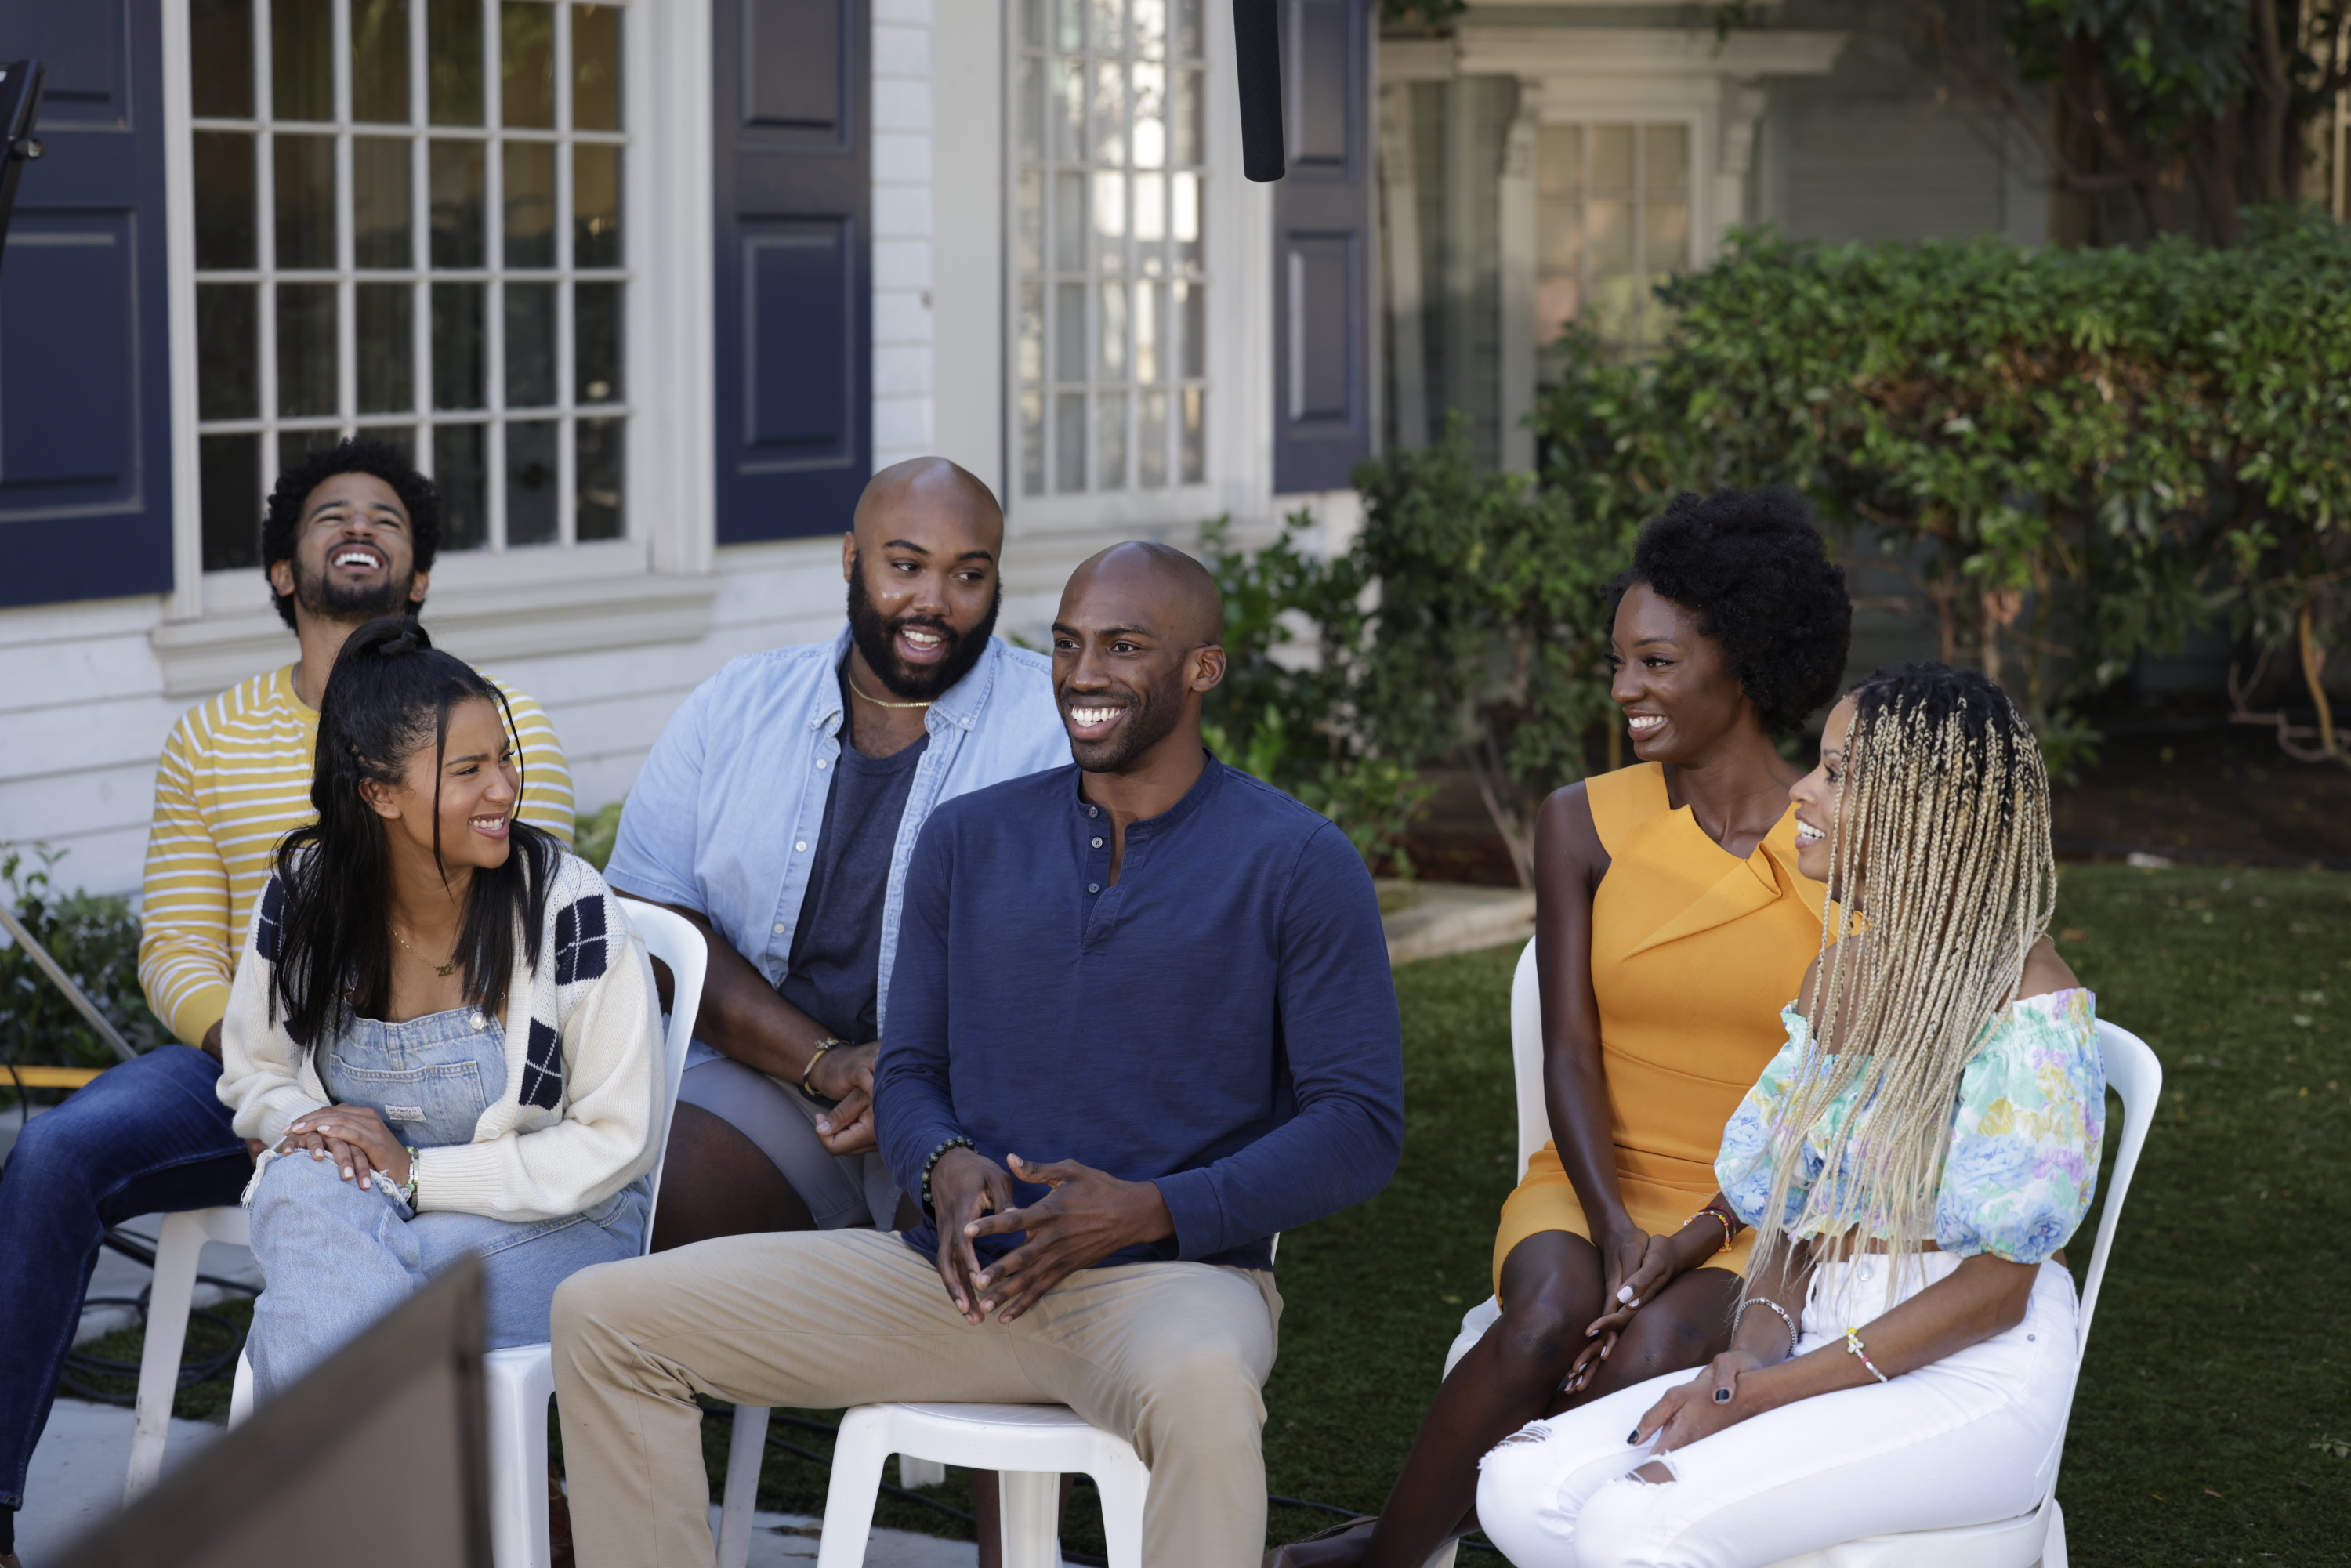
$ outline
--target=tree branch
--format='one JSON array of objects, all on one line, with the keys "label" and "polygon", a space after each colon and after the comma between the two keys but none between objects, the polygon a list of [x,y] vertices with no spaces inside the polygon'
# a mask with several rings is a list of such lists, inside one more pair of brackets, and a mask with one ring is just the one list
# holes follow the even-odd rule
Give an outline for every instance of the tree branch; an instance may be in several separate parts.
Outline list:
[{"label": "tree branch", "polygon": [[2253,159],[2261,200],[2275,202],[2292,196],[2285,150],[2292,94],[2278,27],[2277,0],[2252,0],[2255,42],[2252,79],[2256,110]]},{"label": "tree branch", "polygon": [[1952,34],[1939,7],[1927,7],[1926,11],[1928,42],[1955,65],[1963,78],[1980,91],[1999,100],[2036,145],[2053,172],[2067,188],[2084,193],[2130,188],[2138,182],[2130,172],[2094,174],[2078,170],[2057,145],[2053,138],[2006,79]]}]

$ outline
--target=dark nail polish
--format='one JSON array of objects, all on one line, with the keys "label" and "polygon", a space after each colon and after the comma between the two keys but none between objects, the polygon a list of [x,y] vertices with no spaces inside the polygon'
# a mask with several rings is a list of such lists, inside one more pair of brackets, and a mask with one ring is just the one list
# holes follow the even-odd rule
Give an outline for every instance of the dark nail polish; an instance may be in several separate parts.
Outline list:
[{"label": "dark nail polish", "polygon": [[1626,1440],[1628,1444],[1637,1443],[1638,1437],[1637,1427],[1629,1433]]},{"label": "dark nail polish", "polygon": [[1714,1393],[1714,1398],[1717,1403],[1729,1403],[1732,1390],[1718,1387]]}]

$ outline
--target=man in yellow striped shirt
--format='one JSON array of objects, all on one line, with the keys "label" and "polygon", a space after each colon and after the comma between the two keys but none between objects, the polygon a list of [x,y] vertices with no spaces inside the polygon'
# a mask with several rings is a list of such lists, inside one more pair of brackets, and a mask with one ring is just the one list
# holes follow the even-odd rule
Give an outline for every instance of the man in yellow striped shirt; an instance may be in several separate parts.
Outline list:
[{"label": "man in yellow striped shirt", "polygon": [[[278,610],[300,643],[296,663],[248,680],[191,709],[174,728],[160,760],[143,891],[140,976],[151,1008],[179,1040],[108,1071],[63,1104],[26,1124],[0,1181],[0,1256],[9,1260],[7,1286],[0,1291],[0,1343],[11,1347],[0,1385],[0,1568],[14,1568],[14,1518],[104,1228],[141,1214],[235,1203],[251,1171],[251,1157],[214,1093],[230,982],[278,840],[315,815],[309,799],[320,694],[344,641],[363,622],[423,605],[441,528],[434,486],[397,450],[367,441],[319,450],[277,479],[262,531],[262,558]],[[569,841],[574,825],[569,775],[550,724],[530,697],[501,684],[512,709],[523,775],[522,817]]]}]

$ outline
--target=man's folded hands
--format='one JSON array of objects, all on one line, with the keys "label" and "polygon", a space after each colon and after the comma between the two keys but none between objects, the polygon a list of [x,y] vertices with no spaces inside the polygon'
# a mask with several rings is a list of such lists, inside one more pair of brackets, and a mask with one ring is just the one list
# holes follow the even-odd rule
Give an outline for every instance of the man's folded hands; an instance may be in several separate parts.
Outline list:
[{"label": "man's folded hands", "polygon": [[[1015,1155],[1008,1155],[1008,1171],[967,1148],[955,1148],[941,1158],[931,1176],[931,1190],[939,1229],[938,1267],[950,1298],[967,1322],[976,1324],[1001,1308],[1000,1322],[1012,1322],[1068,1276],[1131,1246],[1164,1239],[1174,1234],[1174,1222],[1155,1183],[1125,1181],[1072,1160],[1034,1165]],[[973,1243],[978,1237],[1024,1233],[1024,1242],[983,1270]],[[1011,1207],[1015,1179],[1049,1187],[1046,1197],[1025,1207]]]}]

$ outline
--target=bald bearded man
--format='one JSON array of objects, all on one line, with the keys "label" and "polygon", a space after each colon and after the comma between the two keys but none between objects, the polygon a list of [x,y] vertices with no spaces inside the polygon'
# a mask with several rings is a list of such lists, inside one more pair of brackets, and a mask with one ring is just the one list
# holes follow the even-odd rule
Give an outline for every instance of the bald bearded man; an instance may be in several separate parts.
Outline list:
[{"label": "bald bearded man", "polygon": [[553,1356],[582,1565],[712,1563],[697,1394],[756,1405],[827,1408],[884,1401],[1058,1403],[1130,1442],[1149,1469],[1143,1556],[1149,1568],[1254,1568],[1265,1547],[1261,1387],[1275,1358],[1274,1237],[1378,1193],[1395,1170],[1402,1133],[1399,1021],[1374,889],[1360,857],[1331,822],[1203,750],[1200,700],[1224,675],[1221,605],[1199,564],[1164,546],[1126,544],[1092,558],[1070,580],[1054,629],[1052,679],[1075,764],[967,794],[933,812],[911,865],[873,1101],[887,1163],[923,1212],[903,1237],[852,1230],[740,1237],[580,1272],[556,1296]]},{"label": "bald bearded man", "polygon": [[740,657],[695,691],[666,727],[628,797],[607,877],[615,890],[675,909],[707,935],[708,971],[673,1127],[654,1238],[656,1249],[748,1231],[894,1227],[902,1195],[874,1142],[870,1097],[908,862],[927,814],[943,800],[1068,760],[1045,659],[991,637],[1001,596],[1002,511],[985,484],[945,458],[924,457],[882,470],[865,488],[841,547],[849,625],[834,639]]}]

